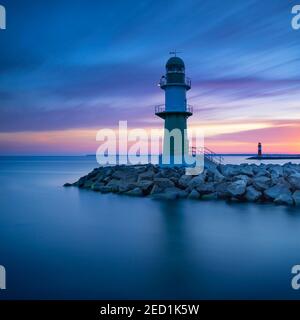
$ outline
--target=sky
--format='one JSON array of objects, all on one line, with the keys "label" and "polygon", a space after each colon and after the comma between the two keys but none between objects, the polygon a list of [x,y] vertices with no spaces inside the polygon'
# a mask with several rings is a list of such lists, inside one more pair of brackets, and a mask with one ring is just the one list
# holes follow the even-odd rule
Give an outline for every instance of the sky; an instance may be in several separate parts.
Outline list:
[{"label": "sky", "polygon": [[72,1],[0,0],[7,10],[7,30],[0,30],[0,155],[50,155],[95,153],[99,144],[96,140],[97,130],[105,128],[117,128],[119,120],[127,120],[129,128],[163,128],[162,120],[154,116],[154,105],[164,104],[164,93],[157,85],[172,50],[177,49],[186,63],[186,73],[192,80],[192,88],[188,93],[188,101],[194,108],[194,115],[187,121],[190,128],[204,129],[206,146],[219,153],[255,153],[258,141],[262,141],[265,153],[300,153],[300,31],[291,29],[292,7],[300,1],[286,0],[174,0]]}]

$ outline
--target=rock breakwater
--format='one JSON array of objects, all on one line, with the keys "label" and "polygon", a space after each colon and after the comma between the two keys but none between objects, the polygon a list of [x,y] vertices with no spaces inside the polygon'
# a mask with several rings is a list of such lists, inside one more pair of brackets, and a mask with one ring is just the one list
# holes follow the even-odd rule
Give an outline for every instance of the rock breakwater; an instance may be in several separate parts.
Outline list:
[{"label": "rock breakwater", "polygon": [[185,168],[162,168],[158,166],[150,164],[145,165],[125,166],[125,165],[96,168],[87,175],[82,177],[74,183],[66,183],[65,187],[74,186],[102,193],[114,193],[142,197],[150,197],[171,200],[181,198],[186,198],[200,200],[222,199],[231,201],[244,202],[271,202],[279,205],[300,206],[300,165],[291,163],[283,165],[265,164],[258,165],[252,164],[230,165],[221,165],[205,169],[200,175],[196,176],[185,175]]}]

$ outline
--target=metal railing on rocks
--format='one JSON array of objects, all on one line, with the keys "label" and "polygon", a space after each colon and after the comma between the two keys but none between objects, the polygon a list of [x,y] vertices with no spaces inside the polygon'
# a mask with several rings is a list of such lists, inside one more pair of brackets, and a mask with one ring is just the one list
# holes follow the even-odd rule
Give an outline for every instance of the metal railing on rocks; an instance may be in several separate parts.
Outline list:
[{"label": "metal railing on rocks", "polygon": [[224,160],[225,159],[208,148],[206,147],[195,148],[197,147],[191,147],[190,150],[190,154],[193,156],[199,155],[204,155],[205,158],[214,163],[218,165],[223,164]]}]

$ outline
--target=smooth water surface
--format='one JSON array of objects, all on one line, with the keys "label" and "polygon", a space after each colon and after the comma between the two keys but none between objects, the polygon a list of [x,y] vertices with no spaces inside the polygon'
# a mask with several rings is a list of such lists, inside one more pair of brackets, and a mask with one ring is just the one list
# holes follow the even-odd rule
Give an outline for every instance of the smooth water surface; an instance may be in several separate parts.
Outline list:
[{"label": "smooth water surface", "polygon": [[0,291],[0,299],[136,299],[149,298],[153,299],[168,298],[204,299],[213,298],[257,298],[300,298],[300,292],[291,289],[291,267],[300,263],[300,210],[270,205],[242,204],[229,204],[222,201],[208,202],[185,200],[167,202],[143,198],[133,198],[115,195],[105,195],[75,188],[62,188],[63,183],[73,181],[97,166],[93,158],[81,157],[21,157],[0,158],[0,181],[1,185],[0,200],[0,265],[5,266],[7,273],[7,291]]}]

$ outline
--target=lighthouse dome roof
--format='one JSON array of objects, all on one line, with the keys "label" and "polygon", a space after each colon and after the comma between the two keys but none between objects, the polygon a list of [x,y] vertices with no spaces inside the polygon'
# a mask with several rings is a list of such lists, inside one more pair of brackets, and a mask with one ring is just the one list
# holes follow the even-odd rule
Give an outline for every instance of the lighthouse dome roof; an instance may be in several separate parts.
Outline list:
[{"label": "lighthouse dome roof", "polygon": [[171,57],[167,62],[166,64],[166,68],[169,69],[173,67],[178,67],[185,68],[185,66],[184,62],[181,58],[177,57]]}]

